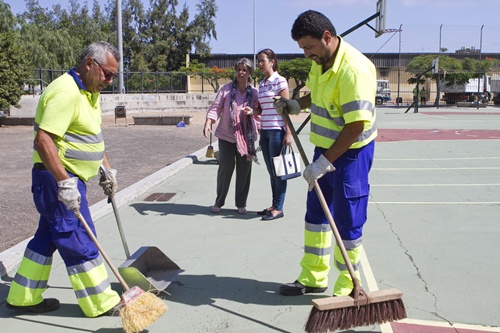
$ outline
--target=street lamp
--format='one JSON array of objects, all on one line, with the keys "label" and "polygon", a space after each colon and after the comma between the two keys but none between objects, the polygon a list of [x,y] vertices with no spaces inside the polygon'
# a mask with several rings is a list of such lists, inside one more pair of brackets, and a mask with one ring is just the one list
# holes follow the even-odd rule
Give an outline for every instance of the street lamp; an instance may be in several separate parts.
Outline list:
[{"label": "street lamp", "polygon": [[257,1],[253,0],[253,59],[254,69],[256,69],[256,2]]},{"label": "street lamp", "polygon": [[124,81],[123,68],[123,52],[122,29],[122,1],[120,0],[116,0],[117,34],[117,47],[119,51],[120,55],[119,69],[118,78],[118,89],[120,94],[123,94],[125,92],[123,79]]}]

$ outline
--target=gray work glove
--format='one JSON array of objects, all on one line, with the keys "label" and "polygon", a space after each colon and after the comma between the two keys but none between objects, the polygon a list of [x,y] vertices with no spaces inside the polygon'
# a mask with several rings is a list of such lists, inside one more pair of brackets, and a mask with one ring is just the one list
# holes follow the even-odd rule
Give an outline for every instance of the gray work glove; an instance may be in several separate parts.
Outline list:
[{"label": "gray work glove", "polygon": [[282,116],[285,111],[289,114],[292,115],[296,115],[300,113],[301,108],[297,100],[291,99],[293,100],[289,100],[280,96],[275,96],[274,99],[273,105],[279,115]]},{"label": "gray work glove", "polygon": [[317,180],[322,177],[327,173],[335,170],[335,168],[325,156],[321,155],[318,159],[307,166],[303,173],[303,177],[305,178],[309,185],[308,191],[312,191]]},{"label": "gray work glove", "polygon": [[103,188],[105,195],[109,197],[109,196],[114,197],[117,191],[118,186],[116,177],[117,171],[116,169],[104,169],[102,166],[103,171],[100,177],[100,181],[99,185]]},{"label": "gray work glove", "polygon": [[68,210],[79,211],[80,207],[81,195],[78,189],[78,185],[79,177],[72,177],[67,179],[57,182],[58,188],[58,199],[64,203]]}]

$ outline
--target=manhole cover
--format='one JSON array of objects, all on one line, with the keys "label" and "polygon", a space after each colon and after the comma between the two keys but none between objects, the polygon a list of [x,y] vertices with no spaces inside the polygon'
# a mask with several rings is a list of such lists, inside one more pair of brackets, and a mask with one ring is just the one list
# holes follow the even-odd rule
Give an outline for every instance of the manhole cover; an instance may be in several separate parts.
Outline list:
[{"label": "manhole cover", "polygon": [[169,201],[174,195],[175,197],[175,193],[153,193],[143,200],[146,201],[150,201],[148,202],[155,201],[164,202]]}]

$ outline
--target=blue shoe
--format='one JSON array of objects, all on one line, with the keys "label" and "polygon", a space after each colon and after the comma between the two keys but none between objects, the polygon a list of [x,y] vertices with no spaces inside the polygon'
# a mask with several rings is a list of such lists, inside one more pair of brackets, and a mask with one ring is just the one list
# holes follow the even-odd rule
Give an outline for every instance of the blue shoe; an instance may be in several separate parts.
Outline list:
[{"label": "blue shoe", "polygon": [[284,217],[284,214],[285,213],[281,212],[276,215],[274,215],[271,213],[262,217],[261,220],[268,221]]}]

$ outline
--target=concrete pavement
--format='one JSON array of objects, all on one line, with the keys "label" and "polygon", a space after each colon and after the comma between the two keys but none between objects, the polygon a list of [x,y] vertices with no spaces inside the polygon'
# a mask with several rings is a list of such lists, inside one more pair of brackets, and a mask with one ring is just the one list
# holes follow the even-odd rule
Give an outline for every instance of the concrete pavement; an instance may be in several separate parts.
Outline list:
[{"label": "concrete pavement", "polygon": [[[369,290],[395,287],[403,290],[408,319],[398,324],[359,328],[358,332],[500,332],[500,299],[495,291],[500,272],[495,255],[498,250],[500,203],[500,158],[499,147],[500,109],[470,110],[420,108],[419,114],[404,114],[404,109],[378,109],[380,134],[376,147],[376,157],[370,180],[372,188],[364,240],[366,255],[362,263],[362,283]],[[162,296],[169,307],[167,314],[149,328],[148,332],[301,332],[311,309],[310,300],[320,296],[284,297],[277,294],[280,283],[293,281],[298,276],[303,244],[303,220],[307,187],[302,179],[289,180],[283,219],[262,222],[255,212],[269,206],[270,190],[265,165],[253,165],[252,182],[246,215],[237,214],[234,204],[234,185],[220,214],[212,214],[209,207],[215,201],[216,160],[205,158],[203,149],[119,192],[116,198],[127,241],[132,252],[143,246],[157,246],[184,271]],[[56,253],[46,297],[57,297],[62,302],[60,310],[42,315],[19,315],[7,310],[4,301],[15,270],[4,276],[0,285],[0,321],[3,332],[121,332],[120,318],[105,317],[92,319],[85,318],[78,307],[61,259]],[[103,200],[92,207],[99,240],[117,267],[126,259],[110,205]],[[169,201],[145,201],[153,193],[175,194]],[[299,136],[306,152],[313,152],[305,128]],[[108,269],[114,287],[120,289],[117,280]],[[332,284],[337,274],[333,270],[330,274]],[[3,263],[6,255],[2,253],[0,259]],[[330,287],[324,295],[332,295]]]}]

